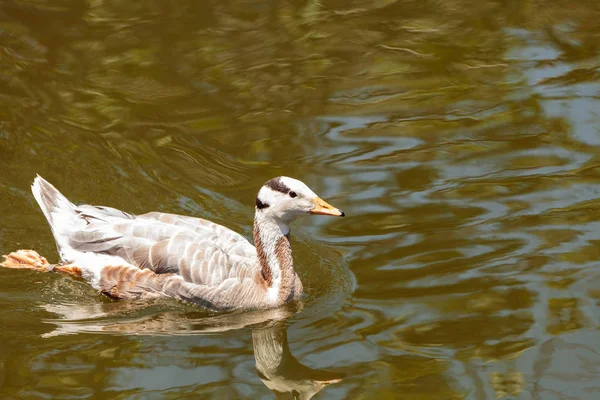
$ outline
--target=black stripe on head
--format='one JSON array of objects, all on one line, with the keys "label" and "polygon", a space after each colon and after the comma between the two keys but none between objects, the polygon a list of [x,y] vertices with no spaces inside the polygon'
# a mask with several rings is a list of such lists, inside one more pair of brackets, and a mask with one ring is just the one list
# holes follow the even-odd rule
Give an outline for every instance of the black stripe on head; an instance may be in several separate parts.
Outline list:
[{"label": "black stripe on head", "polygon": [[266,186],[272,189],[272,190],[280,192],[285,194],[289,193],[291,189],[286,186],[281,180],[279,176],[276,178],[270,179],[270,180],[266,182],[264,186]]},{"label": "black stripe on head", "polygon": [[270,206],[266,203],[263,203],[257,196],[256,201],[256,205],[257,209],[263,209],[268,207]]}]

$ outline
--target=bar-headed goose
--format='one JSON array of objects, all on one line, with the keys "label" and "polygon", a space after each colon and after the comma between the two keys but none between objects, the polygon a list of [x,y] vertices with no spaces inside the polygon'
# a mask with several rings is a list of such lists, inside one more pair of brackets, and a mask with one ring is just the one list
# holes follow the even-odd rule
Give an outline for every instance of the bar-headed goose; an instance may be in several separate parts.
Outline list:
[{"label": "bar-headed goose", "polygon": [[308,214],[344,216],[342,211],[331,206],[321,199],[302,182],[288,177],[279,177],[267,181],[257,195],[253,233],[255,246],[251,245],[244,237],[225,227],[203,219],[156,212],[134,215],[109,207],[86,205],[76,206],[39,175],[32,185],[33,193],[51,227],[61,259],[58,265],[50,264],[33,250],[20,250],[5,256],[4,267],[36,269],[42,271],[64,272],[81,277],[97,289],[113,298],[147,298],[167,296],[193,302],[212,310],[257,309],[276,307],[298,298],[302,292],[302,283],[294,270],[290,240],[289,223]]}]

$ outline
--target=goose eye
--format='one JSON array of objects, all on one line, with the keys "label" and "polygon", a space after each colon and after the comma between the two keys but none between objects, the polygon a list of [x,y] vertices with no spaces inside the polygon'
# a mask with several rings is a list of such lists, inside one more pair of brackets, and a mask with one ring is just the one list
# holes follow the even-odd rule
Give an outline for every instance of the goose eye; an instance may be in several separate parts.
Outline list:
[{"label": "goose eye", "polygon": [[297,196],[296,192],[292,191],[290,191],[289,194],[290,197],[293,198],[297,197]]}]

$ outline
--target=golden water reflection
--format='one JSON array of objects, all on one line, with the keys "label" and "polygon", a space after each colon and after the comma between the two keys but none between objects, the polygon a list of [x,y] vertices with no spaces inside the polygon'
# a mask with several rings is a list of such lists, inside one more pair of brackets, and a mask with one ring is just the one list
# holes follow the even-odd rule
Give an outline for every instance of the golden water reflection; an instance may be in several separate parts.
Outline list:
[{"label": "golden water reflection", "polygon": [[[325,398],[461,398],[597,399],[599,282],[600,194],[599,76],[600,10],[598,1],[378,1],[296,0],[207,2],[179,1],[176,6],[162,1],[4,0],[0,10],[0,253],[30,247],[51,259],[55,249],[48,229],[28,190],[35,172],[45,176],[76,201],[108,205],[136,213],[157,210],[205,217],[251,237],[252,205],[257,190],[267,178],[282,174],[298,177],[348,213],[344,221],[304,220],[293,228],[294,257],[307,292],[304,310],[287,320],[291,352],[304,364],[345,373],[346,377],[315,396]],[[84,287],[59,277],[0,270],[0,394],[9,396],[131,398],[136,396],[242,398],[273,397],[256,377],[249,329],[212,335],[135,336],[90,333],[44,337],[52,330],[46,305],[115,307]],[[176,306],[160,303],[119,318],[149,321]],[[141,378],[130,370],[157,372]]]}]

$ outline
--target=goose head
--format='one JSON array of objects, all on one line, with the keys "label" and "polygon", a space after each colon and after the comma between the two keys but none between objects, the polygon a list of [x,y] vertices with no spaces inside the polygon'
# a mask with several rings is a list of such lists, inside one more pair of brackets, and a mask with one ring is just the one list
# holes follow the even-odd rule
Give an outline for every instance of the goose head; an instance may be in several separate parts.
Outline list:
[{"label": "goose head", "polygon": [[271,179],[264,184],[257,195],[256,202],[256,212],[257,216],[270,217],[281,221],[287,224],[301,217],[312,214],[335,216],[345,216],[344,212],[332,206],[317,196],[307,185],[300,181],[289,177],[283,176]]}]

